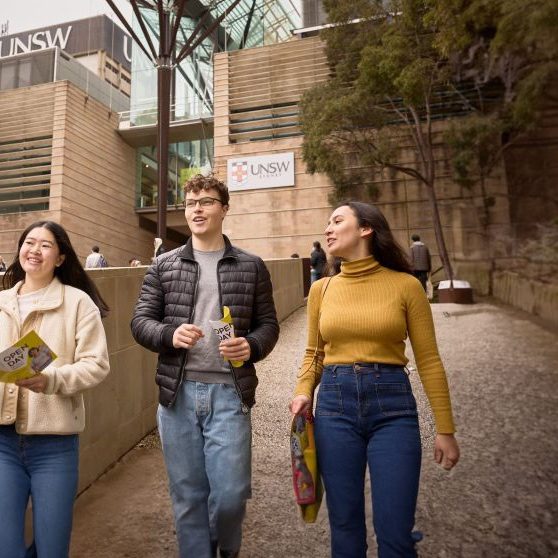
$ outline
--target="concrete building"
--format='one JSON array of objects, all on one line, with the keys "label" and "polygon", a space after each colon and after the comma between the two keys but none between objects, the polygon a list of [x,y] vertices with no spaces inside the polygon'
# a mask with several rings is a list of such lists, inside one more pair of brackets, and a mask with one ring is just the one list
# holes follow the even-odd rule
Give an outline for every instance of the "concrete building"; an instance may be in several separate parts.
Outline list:
[{"label": "concrete building", "polygon": [[0,38],[0,253],[9,262],[14,255],[17,240],[22,231],[35,220],[51,219],[61,223],[69,232],[80,257],[84,259],[93,244],[99,244],[111,265],[124,265],[133,256],[149,261],[152,254],[152,234],[140,227],[134,211],[136,154],[117,134],[118,113],[129,108],[131,58],[130,38],[105,15]]}]

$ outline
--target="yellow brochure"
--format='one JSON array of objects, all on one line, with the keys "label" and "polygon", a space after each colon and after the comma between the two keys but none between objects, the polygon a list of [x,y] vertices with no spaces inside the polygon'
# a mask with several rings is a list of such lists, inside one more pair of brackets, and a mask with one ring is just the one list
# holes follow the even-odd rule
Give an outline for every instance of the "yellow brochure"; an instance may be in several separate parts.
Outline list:
[{"label": "yellow brochure", "polygon": [[[223,306],[223,319],[216,321],[210,319],[210,323],[214,331],[218,336],[221,341],[235,337],[234,333],[234,329],[233,320],[228,306]],[[232,366],[239,367],[243,365],[243,361],[231,361]]]},{"label": "yellow brochure", "polygon": [[11,383],[21,379],[25,379],[37,374],[58,357],[40,337],[33,329],[13,345],[0,353],[0,382]]}]

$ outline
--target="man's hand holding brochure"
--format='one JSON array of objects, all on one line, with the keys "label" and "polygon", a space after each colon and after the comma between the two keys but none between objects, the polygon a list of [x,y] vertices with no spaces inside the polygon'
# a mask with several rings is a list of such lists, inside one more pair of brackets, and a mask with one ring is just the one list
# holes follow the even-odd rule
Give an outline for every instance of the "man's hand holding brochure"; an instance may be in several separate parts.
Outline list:
[{"label": "man's hand holding brochure", "polygon": [[45,368],[58,357],[33,329],[11,346],[0,353],[0,382],[11,383],[33,377]]}]

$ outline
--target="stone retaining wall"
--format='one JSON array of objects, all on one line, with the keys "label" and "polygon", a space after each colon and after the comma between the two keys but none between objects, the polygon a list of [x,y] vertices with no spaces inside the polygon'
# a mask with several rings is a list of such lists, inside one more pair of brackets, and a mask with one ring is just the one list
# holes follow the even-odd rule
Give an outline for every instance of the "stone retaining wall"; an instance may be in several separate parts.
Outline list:
[{"label": "stone retaining wall", "polygon": [[554,325],[558,326],[558,285],[552,285],[524,277],[514,272],[506,271],[495,272],[493,278],[493,296],[505,303],[526,311],[545,320]]},{"label": "stone retaining wall", "polygon": [[[86,409],[86,429],[80,437],[80,473],[79,492],[87,487],[156,426],[156,410],[158,403],[158,391],[155,382],[156,355],[135,343],[130,331],[130,320],[147,267],[133,268],[125,267],[88,270],[111,310],[107,318],[103,322],[107,336],[111,373],[100,385],[84,393]],[[304,303],[303,288],[302,259],[289,259],[266,260],[273,282],[275,303],[280,322]]]}]

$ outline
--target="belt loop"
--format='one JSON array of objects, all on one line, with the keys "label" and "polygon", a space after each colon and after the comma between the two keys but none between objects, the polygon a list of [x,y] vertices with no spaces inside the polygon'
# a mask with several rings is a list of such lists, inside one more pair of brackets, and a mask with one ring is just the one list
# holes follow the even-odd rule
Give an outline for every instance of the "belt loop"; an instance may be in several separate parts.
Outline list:
[{"label": "belt loop", "polygon": [[331,373],[332,373],[332,376],[335,380],[337,377],[337,365],[333,365]]},{"label": "belt loop", "polygon": [[376,371],[379,371],[380,367],[378,363],[373,363],[373,366]]}]

